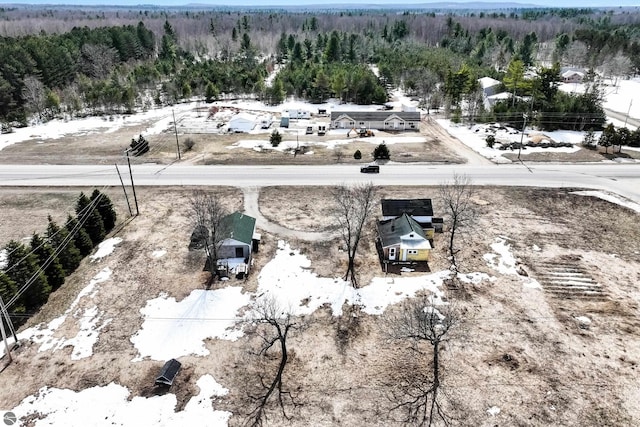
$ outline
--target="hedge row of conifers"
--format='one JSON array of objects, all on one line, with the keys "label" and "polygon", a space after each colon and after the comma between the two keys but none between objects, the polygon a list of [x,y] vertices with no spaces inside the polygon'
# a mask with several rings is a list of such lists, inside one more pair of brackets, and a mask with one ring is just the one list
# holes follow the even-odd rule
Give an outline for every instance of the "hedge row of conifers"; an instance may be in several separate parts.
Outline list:
[{"label": "hedge row of conifers", "polygon": [[[64,282],[66,277],[75,271],[84,257],[90,254],[93,250],[115,226],[117,216],[111,200],[97,189],[88,197],[81,192],[76,202],[75,216],[69,215],[64,226],[60,226],[49,216],[45,236],[34,233],[28,246],[14,239],[4,246],[6,259],[5,266],[0,271],[0,293],[14,322],[19,325],[46,302],[51,292],[59,288]],[[20,293],[19,298],[13,298]],[[13,303],[9,304],[14,299]]]}]

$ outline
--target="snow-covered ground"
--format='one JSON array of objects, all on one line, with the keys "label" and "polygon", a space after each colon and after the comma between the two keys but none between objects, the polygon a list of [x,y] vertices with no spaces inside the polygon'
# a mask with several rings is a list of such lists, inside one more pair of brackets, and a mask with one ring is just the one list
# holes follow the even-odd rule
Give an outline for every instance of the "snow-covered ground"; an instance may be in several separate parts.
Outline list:
[{"label": "snow-covered ground", "polygon": [[203,375],[196,383],[200,390],[198,394],[189,400],[182,411],[176,412],[177,398],[173,393],[147,398],[138,396],[131,398],[129,390],[125,387],[112,383],[103,387],[97,386],[76,392],[74,390],[43,387],[34,395],[26,397],[12,412],[19,418],[30,416],[36,416],[35,426],[59,426],[76,427],[99,426],[147,426],[151,427],[164,426],[189,426],[216,427],[227,426],[231,413],[227,411],[216,410],[213,404],[215,398],[226,395],[229,391],[215,381],[211,375]]},{"label": "snow-covered ground", "polygon": [[[615,82],[606,79],[601,87],[604,98],[603,108],[624,114],[629,113],[629,117],[640,119],[640,101],[637,99],[640,94],[640,78],[636,77],[631,79],[621,79],[617,81],[617,87]],[[585,85],[581,83],[568,83],[559,85],[559,90],[569,93],[584,93],[585,89]]]},{"label": "snow-covered ground", "polygon": [[[94,298],[99,289],[98,285],[110,279],[112,272],[109,268],[105,268],[95,275],[88,284],[81,291],[64,314],[52,320],[46,325],[42,324],[24,330],[17,335],[19,341],[25,340],[40,344],[38,352],[49,351],[57,351],[69,346],[73,348],[70,359],[75,360],[90,357],[93,353],[93,346],[97,342],[100,330],[107,326],[112,319],[102,319],[102,314],[96,305],[86,309],[76,309],[81,300]],[[76,322],[77,334],[72,337],[61,336],[57,331],[65,322],[70,315],[70,322]],[[0,356],[4,355],[4,346],[0,346]]]},{"label": "snow-covered ground", "polygon": [[458,138],[466,145],[483,156],[496,162],[510,162],[502,156],[503,154],[517,152],[517,150],[499,150],[500,142],[509,143],[518,143],[522,140],[524,144],[535,135],[545,136],[556,142],[567,142],[575,145],[571,147],[544,148],[540,147],[523,147],[522,152],[525,154],[529,153],[542,152],[571,153],[577,151],[581,148],[577,145],[583,141],[584,135],[582,132],[572,131],[565,131],[543,132],[527,129],[523,137],[522,133],[512,128],[504,126],[505,129],[495,132],[496,142],[493,148],[488,147],[486,141],[487,135],[494,134],[490,129],[491,125],[481,124],[471,126],[453,123],[449,120],[445,119],[437,119],[438,123],[452,135]]},{"label": "snow-covered ground", "polygon": [[115,246],[122,242],[122,238],[118,237],[114,237],[104,240],[103,242],[99,243],[98,248],[95,253],[90,256],[91,261],[97,261],[111,254],[115,248]]}]

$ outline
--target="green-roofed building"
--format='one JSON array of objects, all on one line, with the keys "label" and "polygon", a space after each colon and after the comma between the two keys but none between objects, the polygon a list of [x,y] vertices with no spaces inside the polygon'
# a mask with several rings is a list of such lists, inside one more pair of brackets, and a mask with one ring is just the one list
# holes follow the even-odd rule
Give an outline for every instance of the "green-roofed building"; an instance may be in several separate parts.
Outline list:
[{"label": "green-roofed building", "polygon": [[242,258],[246,263],[249,260],[254,246],[254,240],[260,239],[256,234],[256,219],[240,212],[235,212],[223,218],[221,226],[225,234],[225,238],[222,242],[218,254],[219,259],[238,259]]}]

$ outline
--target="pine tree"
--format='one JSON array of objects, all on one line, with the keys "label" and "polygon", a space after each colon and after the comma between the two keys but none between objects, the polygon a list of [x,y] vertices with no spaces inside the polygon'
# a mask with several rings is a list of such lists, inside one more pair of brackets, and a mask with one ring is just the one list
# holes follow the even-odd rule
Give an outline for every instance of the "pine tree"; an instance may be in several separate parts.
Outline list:
[{"label": "pine tree", "polygon": [[43,271],[39,269],[37,256],[30,254],[28,250],[22,243],[12,240],[5,247],[8,253],[6,275],[15,283],[17,287],[28,286],[18,300],[19,305],[23,305],[27,311],[35,309],[39,307],[46,302],[51,291],[51,288]]},{"label": "pine tree", "polygon": [[87,196],[82,191],[76,203],[76,212],[78,221],[83,225],[83,227],[89,235],[94,246],[98,245],[104,238],[106,234],[104,224],[102,218],[95,205],[93,205]]},{"label": "pine tree", "polygon": [[112,203],[109,197],[105,194],[100,192],[99,190],[95,189],[92,194],[90,200],[93,201],[97,199],[97,208],[102,218],[104,224],[105,232],[108,233],[114,228],[117,219],[117,215]]},{"label": "pine tree", "polygon": [[70,237],[66,228],[60,228],[49,215],[46,236],[47,234],[47,240],[54,250],[60,248],[58,251],[58,258],[64,270],[66,275],[71,274],[79,265],[82,259],[82,255],[76,246],[75,247],[74,239]]},{"label": "pine tree", "polygon": [[[17,291],[17,287],[14,281],[10,279],[8,275],[1,270],[0,271],[0,297],[6,302],[15,295]],[[12,311],[15,311],[15,305],[14,308]]]},{"label": "pine tree", "polygon": [[80,226],[76,218],[70,215],[69,214],[66,223],[65,228],[68,233],[73,235],[73,242],[79,251],[81,256],[84,257],[90,254],[94,246],[92,241],[89,235],[85,229]]},{"label": "pine tree", "polygon": [[56,255],[54,255],[54,251],[48,243],[40,236],[36,233],[34,233],[30,243],[31,250],[37,258],[40,266],[43,266],[46,262],[48,265],[44,269],[44,273],[47,279],[48,284],[51,286],[51,290],[56,290],[64,283],[65,277],[65,272]]}]

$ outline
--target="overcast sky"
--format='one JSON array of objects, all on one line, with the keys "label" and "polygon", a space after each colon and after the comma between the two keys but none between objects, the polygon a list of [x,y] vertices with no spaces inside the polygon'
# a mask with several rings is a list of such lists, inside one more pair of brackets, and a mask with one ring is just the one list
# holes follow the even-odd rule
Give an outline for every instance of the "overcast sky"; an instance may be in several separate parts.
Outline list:
[{"label": "overcast sky", "polygon": [[[283,6],[322,5],[329,9],[334,4],[342,7],[346,4],[363,5],[388,4],[416,4],[427,5],[431,3],[442,3],[442,1],[434,0],[397,0],[393,1],[369,0],[346,0],[342,1],[332,0],[208,0],[108,0],[24,0],[6,1],[0,0],[0,5],[13,3],[30,4],[105,5],[129,5],[133,6],[143,4],[159,5],[164,6],[168,5],[177,6],[191,4],[197,4],[217,6],[223,5],[228,6]],[[543,6],[565,7],[624,6],[640,6],[640,0],[619,0],[615,2],[604,0],[583,0],[579,2],[572,0],[520,0],[512,3],[533,4]],[[478,2],[461,0],[453,2],[460,4]],[[489,0],[485,2],[498,3]]]}]

